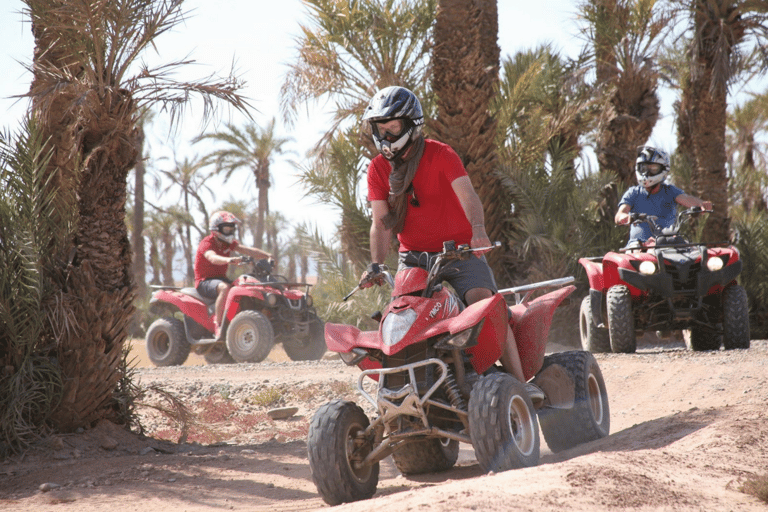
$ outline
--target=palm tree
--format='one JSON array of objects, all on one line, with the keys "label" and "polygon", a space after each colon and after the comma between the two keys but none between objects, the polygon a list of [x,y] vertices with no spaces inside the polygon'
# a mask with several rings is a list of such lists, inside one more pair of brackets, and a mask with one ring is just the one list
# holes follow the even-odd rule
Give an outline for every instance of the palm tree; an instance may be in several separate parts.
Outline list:
[{"label": "palm tree", "polygon": [[768,132],[768,94],[753,97],[743,105],[734,107],[728,117],[727,124],[727,152],[731,171],[730,188],[728,196],[731,201],[731,207],[738,207],[748,212],[753,209],[764,211],[768,210],[766,199],[766,191],[768,191],[768,145],[760,138]]},{"label": "palm tree", "polygon": [[[408,87],[421,99],[426,111],[430,112],[427,86],[432,24],[437,0],[304,0],[312,24],[300,26],[302,34],[297,40],[299,56],[297,62],[292,64],[281,92],[283,110],[289,123],[295,120],[300,108],[313,102],[330,101],[334,106],[332,123],[318,144],[321,148],[335,136],[338,129],[351,122],[356,125],[370,99],[376,91],[386,86],[397,85]],[[376,153],[372,143],[366,137],[358,141],[367,145],[371,156]]]},{"label": "palm tree", "polygon": [[274,157],[285,152],[284,146],[294,139],[288,137],[282,138],[275,135],[275,119],[273,118],[264,129],[254,124],[246,125],[242,130],[231,124],[226,124],[226,130],[209,134],[202,135],[194,140],[197,142],[208,139],[222,143],[224,147],[214,151],[203,158],[203,165],[215,165],[215,174],[223,173],[225,182],[229,180],[235,171],[244,167],[249,168],[253,174],[258,193],[258,216],[256,234],[254,245],[258,248],[262,248],[265,228],[265,219],[269,212],[268,193],[271,181],[270,165]]},{"label": "palm tree", "polygon": [[[768,5],[762,0],[677,0],[689,21],[692,37],[689,51],[690,63],[690,88],[683,91],[689,95],[685,100],[690,107],[691,138],[695,161],[692,194],[707,198],[713,202],[714,213],[707,217],[703,236],[706,241],[720,241],[728,238],[729,228],[726,162],[726,131],[728,87],[740,74],[756,65],[764,69],[767,59],[764,53],[765,44],[768,40]],[[744,49],[750,45],[754,48],[752,52]]]},{"label": "palm tree", "polygon": [[656,91],[659,79],[655,59],[671,16],[660,9],[654,0],[588,0],[581,5],[580,13],[587,24],[583,31],[593,47],[592,63],[596,71],[596,84],[602,91],[601,115],[598,120],[595,148],[601,171],[614,173],[624,184],[635,184],[634,165],[636,157],[636,148],[648,140],[659,117],[660,107]]},{"label": "palm tree", "polygon": [[[498,89],[500,50],[497,43],[498,31],[498,13],[496,0],[481,0],[470,2],[459,0],[439,0],[434,31],[435,42],[432,61],[433,71],[432,87],[436,97],[439,117],[431,124],[435,137],[451,146],[460,156],[483,205],[487,233],[492,241],[504,240],[510,202],[497,175],[498,159],[496,148],[496,120],[490,110],[492,100]],[[503,281],[502,251],[492,251],[486,256],[497,278]]]},{"label": "palm tree", "polygon": [[[384,87],[394,85],[406,86],[419,97],[428,120],[431,116],[433,102],[428,87],[432,24],[434,20],[436,0],[342,0],[334,3],[323,0],[305,0],[313,23],[301,26],[302,34],[297,40],[299,56],[297,62],[292,65],[281,91],[283,110],[287,120],[294,122],[299,109],[313,102],[326,101],[334,105],[332,122],[319,141],[312,156],[316,160],[300,171],[300,181],[310,189],[309,194],[340,208],[342,220],[339,227],[343,253],[356,264],[364,266],[370,261],[368,238],[370,223],[369,215],[358,199],[356,190],[364,172],[360,162],[375,157],[376,151],[369,135],[360,124],[359,119],[374,93]],[[352,163],[346,158],[350,152],[359,154],[360,161]],[[339,167],[331,163],[340,159],[349,164]],[[351,146],[363,146],[363,152],[357,152]]]},{"label": "palm tree", "polygon": [[133,208],[131,215],[131,236],[130,240],[133,251],[133,272],[136,289],[136,295],[140,300],[147,296],[146,277],[146,255],[144,239],[144,221],[145,179],[146,171],[144,151],[145,147],[145,126],[149,124],[153,116],[152,111],[144,110],[139,119],[139,123],[137,127],[137,143],[139,147],[139,157],[134,167]]},{"label": "palm tree", "polygon": [[194,247],[191,230],[195,229],[198,235],[205,236],[205,231],[200,229],[193,219],[191,200],[194,200],[196,208],[204,215],[207,227],[208,212],[205,201],[201,193],[205,191],[214,194],[208,183],[211,176],[201,172],[205,165],[200,158],[185,158],[182,162],[176,160],[173,168],[169,170],[159,170],[160,175],[170,182],[161,191],[161,196],[173,191],[178,191],[181,204],[170,209],[165,209],[161,207],[155,207],[160,211],[171,213],[178,221],[181,234],[181,241],[186,263],[186,280],[188,284],[194,282]]},{"label": "palm tree", "polygon": [[[157,37],[183,21],[182,0],[107,2],[86,2],[63,0],[25,0],[35,40],[33,80],[29,93],[34,115],[53,154],[48,169],[50,187],[76,191],[77,226],[67,246],[59,256],[62,266],[51,271],[67,277],[57,281],[58,301],[71,307],[72,330],[51,333],[57,345],[57,359],[64,383],[63,398],[51,421],[61,431],[70,431],[106,417],[116,417],[112,395],[122,374],[121,353],[134,307],[130,247],[125,220],[126,177],[140,155],[136,129],[141,109],[155,103],[163,103],[176,121],[191,94],[203,99],[205,116],[209,115],[217,97],[244,111],[249,107],[238,93],[241,84],[234,77],[178,83],[171,74],[186,62],[174,62],[155,70],[137,64],[142,53],[155,45]],[[128,74],[138,66],[137,75]]]},{"label": "palm tree", "polygon": [[352,131],[341,134],[331,139],[326,150],[308,165],[300,170],[301,180],[306,190],[306,194],[315,198],[322,203],[334,206],[341,211],[341,223],[338,228],[341,244],[341,251],[345,257],[359,267],[365,267],[370,260],[370,252],[368,242],[368,234],[370,230],[370,220],[364,204],[364,200],[360,197],[358,184],[364,177],[366,168],[364,158],[365,149],[355,142]]}]

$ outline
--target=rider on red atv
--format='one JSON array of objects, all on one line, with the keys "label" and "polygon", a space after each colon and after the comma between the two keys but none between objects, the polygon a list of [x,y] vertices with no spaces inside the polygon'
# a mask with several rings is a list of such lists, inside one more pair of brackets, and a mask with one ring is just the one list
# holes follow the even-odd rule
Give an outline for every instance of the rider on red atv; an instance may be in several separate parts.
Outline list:
[{"label": "rider on red atv", "polygon": [[226,275],[230,264],[239,264],[244,261],[242,257],[232,255],[233,251],[245,254],[257,259],[266,258],[271,260],[272,256],[268,253],[262,250],[240,244],[235,238],[236,226],[242,222],[231,213],[226,211],[217,211],[211,217],[209,225],[211,233],[200,241],[196,255],[194,268],[195,274],[195,287],[201,296],[216,300],[215,307],[215,330],[216,340],[220,341],[223,337],[223,333],[220,328],[225,304],[227,296],[232,286],[232,282]]},{"label": "rider on red atv", "polygon": [[[671,227],[676,221],[676,211],[675,202],[687,208],[696,207],[701,207],[705,210],[712,210],[712,203],[684,193],[681,189],[673,185],[664,182],[670,171],[670,161],[666,152],[649,146],[639,146],[636,162],[636,177],[639,184],[631,187],[625,192],[619,203],[619,208],[615,216],[615,223],[619,225],[630,224],[631,213],[643,213],[657,217],[656,223],[661,228]],[[636,223],[631,226],[628,246],[644,244],[653,244],[650,227],[647,223]]]},{"label": "rider on red atv", "polygon": [[[368,169],[368,193],[373,215],[370,237],[372,263],[361,279],[359,287],[372,286],[370,276],[377,273],[387,254],[392,234],[396,234],[400,243],[398,271],[411,267],[426,267],[442,249],[443,240],[454,240],[456,245],[469,244],[471,248],[490,247],[491,243],[485,230],[483,208],[459,157],[450,146],[434,140],[426,140],[422,133],[424,119],[420,102],[409,89],[393,86],[382,89],[374,95],[362,118],[370,123],[373,141],[381,154],[372,160]],[[468,259],[451,263],[457,272],[446,279],[468,305],[495,295],[498,287],[483,255],[473,256]],[[512,329],[508,327],[505,346],[501,361],[505,369],[522,383],[526,383]],[[545,399],[543,392],[532,383],[527,383],[526,389],[534,402]]]}]

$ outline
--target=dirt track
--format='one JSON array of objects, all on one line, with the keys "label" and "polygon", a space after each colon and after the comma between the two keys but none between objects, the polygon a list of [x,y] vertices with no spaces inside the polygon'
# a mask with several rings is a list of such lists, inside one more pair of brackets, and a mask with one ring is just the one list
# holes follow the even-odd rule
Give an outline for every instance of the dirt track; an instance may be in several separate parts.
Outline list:
[{"label": "dirt track", "polygon": [[[492,475],[483,475],[468,444],[463,447],[457,467],[445,473],[406,478],[398,474],[390,459],[383,461],[378,491],[373,500],[340,506],[338,510],[528,510],[532,511],[591,510],[640,510],[765,511],[768,505],[738,490],[743,483],[768,472],[768,341],[753,341],[749,351],[690,353],[680,344],[643,346],[633,355],[596,355],[608,388],[611,411],[611,436],[554,456],[543,441],[540,466]],[[354,399],[358,372],[337,360],[291,364],[277,348],[269,361],[258,365],[190,366],[171,368],[139,368],[138,374],[143,385],[158,384],[183,397],[186,404],[206,413],[207,426],[192,429],[189,440],[206,437],[220,442],[208,445],[191,442],[183,445],[135,436],[108,423],[81,434],[55,437],[22,458],[5,459],[0,465],[0,506],[4,510],[110,511],[115,509],[154,512],[170,510],[207,511],[224,509],[257,511],[312,510],[326,507],[316,492],[309,473],[304,440],[309,419],[318,406],[339,395]],[[141,410],[150,435],[178,440],[179,430],[146,407]],[[265,411],[278,406],[297,406],[297,415],[285,420],[271,420]]]}]

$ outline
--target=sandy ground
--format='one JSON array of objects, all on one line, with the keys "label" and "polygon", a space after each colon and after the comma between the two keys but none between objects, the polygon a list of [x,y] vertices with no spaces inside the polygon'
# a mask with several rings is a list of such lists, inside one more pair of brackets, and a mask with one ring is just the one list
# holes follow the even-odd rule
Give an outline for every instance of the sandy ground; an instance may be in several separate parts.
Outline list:
[{"label": "sandy ground", "polygon": [[[542,458],[538,467],[489,475],[482,472],[469,445],[463,445],[458,465],[445,473],[405,478],[397,472],[390,458],[382,462],[378,490],[373,499],[336,508],[351,511],[372,510],[599,511],[767,511],[767,504],[739,490],[745,482],[768,474],[768,340],[753,341],[750,350],[692,354],[680,344],[644,343],[634,355],[597,355],[610,396],[611,436],[556,455],[549,451],[542,437]],[[82,433],[52,437],[28,453],[0,461],[0,508],[4,511],[141,511],[145,512],[239,510],[276,512],[327,508],[316,492],[308,467],[305,442],[309,419],[319,406],[335,397],[354,399],[358,372],[336,358],[310,363],[290,363],[278,347],[263,364],[205,366],[200,358],[191,358],[183,368],[149,368],[139,342],[136,347],[139,382],[144,386],[159,385],[181,398],[186,406],[198,412],[197,423],[188,433],[187,443],[179,444],[180,428],[149,406],[139,408],[147,437],[138,436],[106,422]],[[266,412],[279,407],[297,407],[297,412],[288,419],[271,419]],[[147,393],[146,403],[167,404],[158,393]]]}]

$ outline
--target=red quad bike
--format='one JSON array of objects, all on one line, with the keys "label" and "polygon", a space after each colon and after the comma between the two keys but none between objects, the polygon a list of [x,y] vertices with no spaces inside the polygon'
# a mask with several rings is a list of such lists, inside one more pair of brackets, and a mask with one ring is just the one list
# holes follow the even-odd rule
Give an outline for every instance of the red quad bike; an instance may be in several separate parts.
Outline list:
[{"label": "red quad bike", "polygon": [[248,256],[243,261],[252,265],[252,271],[236,278],[226,300],[222,327],[225,331],[225,340],[217,342],[214,334],[215,300],[202,297],[194,287],[183,288],[155,286],[150,302],[150,312],[163,316],[151,324],[146,335],[146,347],[149,358],[157,366],[183,365],[191,350],[203,355],[207,363],[261,362],[267,357],[276,342],[282,342],[284,350],[292,360],[319,360],[326,351],[322,322],[312,306],[312,298],[309,292],[310,284],[288,282],[285,277],[271,274],[272,266],[267,259],[256,261]]},{"label": "red quad bike", "polygon": [[692,216],[708,211],[695,207],[679,211],[675,225],[661,230],[654,216],[632,213],[630,222],[650,224],[655,241],[654,246],[631,246],[601,257],[580,258],[580,262],[586,270],[590,286],[589,294],[582,301],[580,313],[580,331],[582,348],[591,352],[635,353],[636,337],[646,331],[659,331],[662,338],[674,330],[689,330],[685,345],[693,351],[718,350],[723,343],[725,350],[750,347],[747,293],[735,280],[742,270],[739,250],[725,242],[712,244],[690,243],[679,234],[680,226]]},{"label": "red quad bike", "polygon": [[[364,332],[350,325],[326,324],[325,335],[329,350],[338,352],[346,364],[361,367],[358,390],[378,413],[371,421],[362,408],[352,401],[334,400],[319,408],[312,419],[308,436],[308,457],[313,480],[324,501],[331,505],[371,498],[377,489],[380,461],[391,454],[400,473],[415,474],[447,470],[456,463],[461,442],[472,445],[481,467],[487,471],[501,471],[538,465],[540,453],[539,422],[546,442],[555,453],[609,434],[609,405],[603,376],[592,354],[584,351],[563,352],[545,356],[545,347],[553,314],[560,303],[575,289],[572,277],[508,289],[465,307],[456,294],[441,284],[453,260],[470,258],[474,249],[446,242],[429,273],[416,267],[397,273],[391,300],[381,316],[378,331]],[[505,344],[507,324],[513,327],[525,375],[544,391],[547,397],[534,406],[523,384],[496,365]],[[561,288],[529,301],[533,291],[554,287]],[[514,294],[517,304],[508,307],[503,294]]]}]

